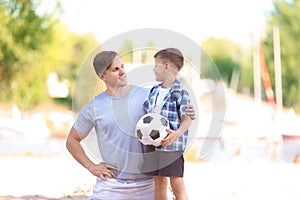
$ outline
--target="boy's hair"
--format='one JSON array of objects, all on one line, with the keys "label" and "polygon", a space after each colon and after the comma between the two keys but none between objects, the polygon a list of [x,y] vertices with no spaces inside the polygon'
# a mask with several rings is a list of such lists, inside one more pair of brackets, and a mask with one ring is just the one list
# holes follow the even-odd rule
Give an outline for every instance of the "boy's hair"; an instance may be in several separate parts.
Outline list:
[{"label": "boy's hair", "polygon": [[167,48],[162,50],[161,50],[157,52],[154,56],[154,58],[158,58],[163,60],[164,62],[168,61],[175,65],[177,67],[178,71],[183,67],[184,63],[184,59],[183,55],[180,50],[179,50],[175,48]]},{"label": "boy's hair", "polygon": [[111,66],[112,63],[118,54],[116,52],[112,51],[103,51],[99,53],[95,56],[93,63],[94,68],[97,75],[99,75],[103,74],[106,69]]}]

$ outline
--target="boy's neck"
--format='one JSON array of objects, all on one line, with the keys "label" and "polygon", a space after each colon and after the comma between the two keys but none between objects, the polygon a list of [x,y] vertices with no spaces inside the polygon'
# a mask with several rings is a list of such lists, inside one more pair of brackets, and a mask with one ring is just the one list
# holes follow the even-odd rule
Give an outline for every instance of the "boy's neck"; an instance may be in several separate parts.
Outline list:
[{"label": "boy's neck", "polygon": [[161,86],[163,88],[171,88],[173,85],[175,81],[175,80],[171,81],[164,81]]},{"label": "boy's neck", "polygon": [[165,88],[171,88],[175,82],[178,74],[178,71],[176,69],[172,68],[171,67],[168,71],[168,74],[167,72],[164,81],[163,79],[162,86],[160,87]]}]

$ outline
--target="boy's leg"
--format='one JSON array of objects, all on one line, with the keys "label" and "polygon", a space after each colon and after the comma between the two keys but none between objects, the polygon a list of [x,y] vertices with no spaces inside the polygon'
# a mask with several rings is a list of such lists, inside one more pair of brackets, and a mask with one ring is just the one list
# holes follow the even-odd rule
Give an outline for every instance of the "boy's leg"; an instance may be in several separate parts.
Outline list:
[{"label": "boy's leg", "polygon": [[170,177],[170,182],[172,189],[173,192],[176,198],[176,200],[186,200],[188,199],[187,194],[184,183],[183,177],[173,176]]},{"label": "boy's leg", "polygon": [[162,161],[167,161],[171,158],[173,162],[167,166],[163,168],[160,169],[158,174],[162,176],[165,176],[170,177],[170,182],[173,194],[175,195],[176,199],[177,200],[187,200],[187,193],[185,188],[183,179],[184,171],[184,158],[181,152],[163,152],[164,156],[160,156],[160,163],[162,163]]},{"label": "boy's leg", "polygon": [[155,181],[155,200],[163,200],[167,199],[167,195],[168,183],[169,177],[183,177],[184,167],[184,159],[182,153],[183,152],[170,152],[158,151],[158,155],[159,165],[157,172],[157,174],[154,179]]},{"label": "boy's leg", "polygon": [[162,176],[156,176],[154,177],[155,185],[155,200],[166,200],[168,199],[167,195],[168,181],[168,177]]}]

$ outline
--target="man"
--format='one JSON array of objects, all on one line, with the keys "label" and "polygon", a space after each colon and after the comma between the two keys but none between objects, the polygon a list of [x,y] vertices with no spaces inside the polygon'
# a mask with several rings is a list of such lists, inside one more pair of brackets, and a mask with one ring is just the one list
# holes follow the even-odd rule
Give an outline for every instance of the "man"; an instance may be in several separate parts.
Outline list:
[{"label": "man", "polygon": [[[148,89],[130,85],[127,82],[124,64],[116,52],[110,51],[102,51],[95,56],[93,64],[96,74],[106,84],[106,90],[98,95],[86,105],[81,110],[76,121],[71,129],[67,138],[66,145],[68,150],[79,163],[97,177],[97,181],[95,185],[91,199],[149,200],[154,199],[154,183],[152,177],[141,173],[142,161],[142,153],[145,147],[137,139],[134,134],[135,127],[138,121],[145,113],[142,106],[143,102],[149,93]],[[95,129],[99,148],[103,162],[96,164],[91,161],[86,154],[80,143],[90,132],[94,127]]]}]

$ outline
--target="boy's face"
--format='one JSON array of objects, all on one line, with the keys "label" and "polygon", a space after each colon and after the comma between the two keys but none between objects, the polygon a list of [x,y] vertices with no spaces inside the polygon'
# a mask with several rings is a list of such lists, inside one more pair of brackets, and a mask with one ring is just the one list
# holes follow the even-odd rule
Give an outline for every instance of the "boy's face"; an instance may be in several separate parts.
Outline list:
[{"label": "boy's face", "polygon": [[167,63],[163,63],[161,59],[157,58],[155,58],[155,65],[153,70],[155,74],[156,80],[156,81],[160,81],[163,82],[165,80],[166,76]]}]

